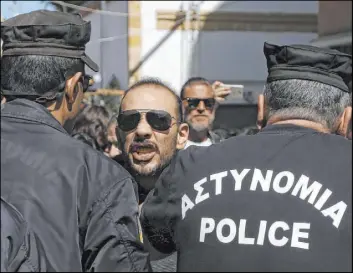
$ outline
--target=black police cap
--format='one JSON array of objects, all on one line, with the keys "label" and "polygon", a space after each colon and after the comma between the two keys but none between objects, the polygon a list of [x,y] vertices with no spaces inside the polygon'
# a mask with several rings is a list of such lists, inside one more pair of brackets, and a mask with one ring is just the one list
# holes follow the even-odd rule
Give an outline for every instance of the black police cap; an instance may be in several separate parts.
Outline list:
[{"label": "black police cap", "polygon": [[91,33],[91,23],[83,20],[79,14],[75,14],[44,10],[38,10],[28,13],[19,15],[4,21],[1,25],[1,37],[3,41],[3,56],[32,55],[38,55],[55,56],[80,59],[89,67],[94,71],[98,72],[99,68],[95,62],[85,54],[85,45],[89,42]]},{"label": "black police cap", "polygon": [[268,73],[267,82],[281,80],[298,79],[315,81],[336,87],[342,90],[342,91],[350,93],[351,91],[350,85],[352,80],[352,56],[347,54],[342,53],[336,50],[322,48],[306,45],[289,45],[281,46],[265,43],[264,46],[264,53],[267,60]]}]

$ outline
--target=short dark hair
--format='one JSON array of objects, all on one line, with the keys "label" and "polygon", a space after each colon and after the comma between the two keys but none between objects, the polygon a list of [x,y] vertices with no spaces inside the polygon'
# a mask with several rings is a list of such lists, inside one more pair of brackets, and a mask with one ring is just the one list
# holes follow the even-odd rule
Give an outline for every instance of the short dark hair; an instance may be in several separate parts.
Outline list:
[{"label": "short dark hair", "polygon": [[267,83],[265,87],[264,95],[267,107],[267,119],[272,116],[276,115],[285,119],[300,119],[307,120],[319,123],[333,131],[338,119],[341,115],[346,107],[352,105],[352,100],[351,93],[344,92],[336,87],[314,81],[292,79],[290,80],[280,80]]},{"label": "short dark hair", "polygon": [[110,120],[110,116],[111,116],[109,112],[104,106],[96,105],[88,105],[90,106],[86,106],[82,111],[80,115],[80,117],[84,117],[86,119],[90,121],[98,120],[102,122],[105,125],[103,126],[108,126],[108,124]]},{"label": "short dark hair", "polygon": [[180,97],[182,101],[185,97],[185,89],[190,86],[194,84],[203,84],[209,86],[211,86],[211,83],[206,79],[202,77],[191,77],[185,82],[181,89],[180,96]]},{"label": "short dark hair", "polygon": [[81,141],[89,145],[90,146],[94,149],[100,151],[100,149],[98,145],[95,140],[91,137],[84,133],[76,133],[72,135],[72,137]]},{"label": "short dark hair", "polygon": [[[61,84],[66,81],[64,73],[75,67],[79,71],[76,72],[84,72],[84,64],[80,59],[52,56],[26,55],[24,56],[3,56],[1,60],[1,90],[8,90],[13,91],[13,95],[10,97],[16,97],[16,93],[24,95],[31,95],[35,94],[39,96],[57,87]],[[58,90],[59,92],[64,90]]]},{"label": "short dark hair", "polygon": [[103,151],[109,144],[107,127],[108,129],[108,123],[110,118],[109,113],[103,106],[92,105],[85,108],[78,116],[76,120],[72,135],[86,135],[95,141],[95,145],[99,150]]},{"label": "short dark hair", "polygon": [[120,108],[119,109],[119,114],[121,111],[121,106],[124,99],[128,93],[130,91],[139,87],[144,86],[154,86],[161,87],[167,90],[174,96],[177,106],[177,112],[178,120],[183,123],[183,113],[182,102],[179,97],[173,89],[173,88],[169,86],[169,85],[158,78],[152,77],[147,77],[138,81],[128,88],[125,92],[121,100]]}]

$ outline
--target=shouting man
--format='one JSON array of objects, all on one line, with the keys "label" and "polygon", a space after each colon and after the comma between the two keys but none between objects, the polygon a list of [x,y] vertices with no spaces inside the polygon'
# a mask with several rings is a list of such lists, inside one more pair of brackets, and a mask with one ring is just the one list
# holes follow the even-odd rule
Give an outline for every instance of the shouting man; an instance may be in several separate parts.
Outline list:
[{"label": "shouting man", "polygon": [[[179,149],[180,150],[184,148],[188,137],[188,125],[182,122],[182,107],[180,99],[168,85],[157,79],[153,78],[146,78],[136,83],[127,90],[121,102],[121,106],[118,118],[118,126],[117,135],[119,144],[124,156],[127,170],[133,175],[138,184],[139,197],[141,205],[150,191],[154,189],[155,183],[162,171]],[[176,270],[176,253],[166,257],[152,248],[149,244],[147,238],[144,238],[144,243],[147,247],[151,255],[151,263],[154,271],[172,272]]]}]

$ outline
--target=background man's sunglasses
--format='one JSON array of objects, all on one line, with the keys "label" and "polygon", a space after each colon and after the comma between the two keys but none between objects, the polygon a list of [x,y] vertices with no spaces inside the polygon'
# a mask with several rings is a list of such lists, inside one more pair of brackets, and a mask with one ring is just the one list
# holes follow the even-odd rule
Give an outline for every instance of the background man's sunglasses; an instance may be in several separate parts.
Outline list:
[{"label": "background man's sunglasses", "polygon": [[213,98],[202,99],[198,98],[185,98],[185,99],[188,103],[188,107],[191,109],[196,109],[202,100],[207,109],[211,109],[211,111],[214,107],[216,102],[217,101]]},{"label": "background man's sunglasses", "polygon": [[123,111],[118,115],[117,120],[118,126],[122,131],[127,132],[136,129],[141,119],[142,113],[145,113],[146,120],[153,130],[164,131],[169,129],[172,125],[172,119],[175,119],[168,112],[161,110],[126,110],[128,111]]}]

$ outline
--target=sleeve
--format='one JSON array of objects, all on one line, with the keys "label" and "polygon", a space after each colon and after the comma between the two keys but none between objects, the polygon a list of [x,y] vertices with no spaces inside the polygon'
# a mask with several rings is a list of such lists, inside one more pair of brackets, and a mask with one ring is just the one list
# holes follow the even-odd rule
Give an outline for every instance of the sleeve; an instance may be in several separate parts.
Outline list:
[{"label": "sleeve", "polygon": [[157,250],[165,254],[169,254],[176,251],[175,229],[175,225],[181,217],[180,197],[178,197],[176,185],[181,178],[183,173],[183,169],[179,162],[174,158],[171,163],[163,172],[156,183],[154,190],[148,195],[142,207],[141,216],[141,224],[144,232],[144,236],[147,236],[149,243]]},{"label": "sleeve", "polygon": [[85,235],[84,248],[84,252],[82,256],[82,265],[84,271],[95,272],[150,272],[151,268],[149,259],[149,255],[144,248],[140,239],[140,234],[138,212],[138,204],[133,184],[135,183],[130,177],[120,182],[114,184],[103,197],[94,204],[88,220],[87,230]]}]

